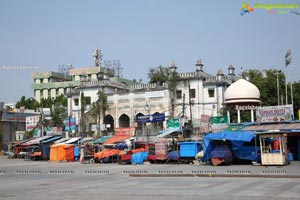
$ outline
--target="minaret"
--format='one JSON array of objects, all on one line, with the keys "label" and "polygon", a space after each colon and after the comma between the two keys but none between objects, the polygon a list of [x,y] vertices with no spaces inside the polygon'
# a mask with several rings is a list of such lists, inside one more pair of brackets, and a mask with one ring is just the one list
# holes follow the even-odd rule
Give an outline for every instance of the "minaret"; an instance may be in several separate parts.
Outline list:
[{"label": "minaret", "polygon": [[233,65],[229,65],[228,68],[228,75],[231,76],[235,76],[235,71],[234,73],[235,67],[234,69]]},{"label": "minaret", "polygon": [[170,67],[169,67],[171,71],[172,72],[176,72],[177,68],[175,61],[173,61]]},{"label": "minaret", "polygon": [[201,72],[203,72],[203,68],[204,64],[203,66],[202,61],[201,59],[198,59],[196,65],[195,63],[196,68],[196,72],[198,76],[200,73]]}]

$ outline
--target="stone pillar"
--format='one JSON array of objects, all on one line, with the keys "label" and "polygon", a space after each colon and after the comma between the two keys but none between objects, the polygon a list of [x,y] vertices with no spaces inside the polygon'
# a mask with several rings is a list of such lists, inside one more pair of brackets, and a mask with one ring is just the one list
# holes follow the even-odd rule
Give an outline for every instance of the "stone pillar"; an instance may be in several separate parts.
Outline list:
[{"label": "stone pillar", "polygon": [[228,109],[227,111],[228,123],[230,124],[231,123],[230,120],[230,111]]},{"label": "stone pillar", "polygon": [[237,122],[237,123],[241,123],[241,121],[240,110],[238,108],[237,113],[237,119],[238,117]]},{"label": "stone pillar", "polygon": [[48,97],[48,89],[43,89],[43,91],[42,98],[43,98],[47,99]]},{"label": "stone pillar", "polygon": [[51,98],[56,98],[56,88],[51,88],[50,93]]},{"label": "stone pillar", "polygon": [[97,78],[97,74],[92,74],[91,76],[91,80],[95,81],[99,80]]},{"label": "stone pillar", "polygon": [[64,88],[60,88],[58,89],[59,91],[59,95],[61,95],[61,94],[65,95],[64,92]]},{"label": "stone pillar", "polygon": [[35,90],[35,100],[39,102],[40,104],[41,98],[41,91],[39,90]]},{"label": "stone pillar", "polygon": [[251,113],[251,122],[254,122],[254,110],[252,108]]}]

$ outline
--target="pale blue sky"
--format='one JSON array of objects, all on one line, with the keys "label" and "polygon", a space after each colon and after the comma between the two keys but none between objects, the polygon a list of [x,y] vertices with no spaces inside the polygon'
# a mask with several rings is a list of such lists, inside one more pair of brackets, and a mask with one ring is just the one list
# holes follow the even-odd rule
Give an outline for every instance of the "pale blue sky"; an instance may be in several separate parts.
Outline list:
[{"label": "pale blue sky", "polygon": [[[49,0],[42,1],[36,0],[0,0],[0,90],[1,96],[0,101],[18,101],[22,95],[33,97],[31,73],[39,71],[57,71],[59,64],[71,64],[77,68],[92,66],[94,62],[91,54],[98,45],[104,52],[104,60],[113,59],[119,59],[123,68],[123,78],[142,80],[147,83],[147,74],[149,67],[162,65],[169,66],[174,59],[180,72],[190,72],[195,70],[195,64],[198,58],[202,58],[206,72],[215,74],[220,67],[226,74],[228,65],[232,64],[236,69],[236,73],[240,73],[242,69],[284,69],[284,55],[290,47],[292,51],[292,64],[289,69],[293,68],[293,81],[300,81],[300,15],[292,14],[268,14],[266,10],[256,9],[251,13],[241,16],[240,11],[242,0],[218,0],[212,1],[190,0]],[[252,6],[256,3],[300,3],[300,0],[249,0],[245,1]],[[29,66],[36,65],[40,66],[40,70],[26,70],[20,71],[4,70],[2,66],[17,66]]]}]

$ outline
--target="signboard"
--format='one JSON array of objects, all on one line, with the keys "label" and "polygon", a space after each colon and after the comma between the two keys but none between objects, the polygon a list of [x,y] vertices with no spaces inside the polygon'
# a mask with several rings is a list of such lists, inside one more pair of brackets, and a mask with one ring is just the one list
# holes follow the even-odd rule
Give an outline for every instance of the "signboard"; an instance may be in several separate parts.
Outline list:
[{"label": "signboard", "polygon": [[75,131],[76,129],[76,119],[74,118],[66,118],[64,121],[65,129],[63,130],[67,131],[72,130],[70,131]]},{"label": "signboard", "polygon": [[44,127],[44,131],[46,132],[46,135],[55,135],[53,134],[57,135],[61,135],[62,133],[62,128],[60,127]]},{"label": "signboard", "polygon": [[38,115],[34,116],[26,117],[26,131],[29,131],[35,128],[40,120],[40,115]]},{"label": "signboard", "polygon": [[25,132],[23,131],[16,131],[16,141],[22,141],[24,138]]},{"label": "signboard", "polygon": [[157,113],[159,114],[147,115],[142,115],[137,117],[137,122],[140,123],[156,122],[160,122],[165,121],[165,114],[163,113]]},{"label": "signboard", "polygon": [[288,121],[292,120],[292,115],[293,109],[292,105],[283,105],[279,106],[275,106],[263,107],[257,109],[256,112],[256,121],[259,122],[275,122],[284,121]]},{"label": "signboard", "polygon": [[200,125],[200,129],[199,131],[203,133],[208,132],[209,132],[209,121],[210,117],[209,115],[201,114]]},{"label": "signboard", "polygon": [[41,137],[42,136],[41,131],[40,129],[35,129],[33,133],[33,137]]},{"label": "signboard", "polygon": [[150,92],[145,92],[145,97],[149,98],[164,97],[164,91],[154,91]]},{"label": "signboard", "polygon": [[130,135],[134,135],[135,133],[135,128],[133,127],[126,127],[122,128],[117,128],[113,129],[115,130],[115,135],[125,135],[123,136]]},{"label": "signboard", "polygon": [[91,127],[91,131],[96,132],[97,130],[97,125],[96,124],[92,124]]},{"label": "signboard", "polygon": [[213,116],[215,117],[210,117],[210,122],[213,124],[222,124],[226,123],[227,125],[228,121],[228,117],[226,116]]},{"label": "signboard", "polygon": [[180,123],[179,118],[176,118],[172,119],[168,119],[166,122],[166,128],[179,128],[180,127]]},{"label": "signboard", "polygon": [[222,130],[223,130],[228,127],[228,117],[226,116],[213,116],[215,117],[210,117],[211,129],[212,132],[218,132]]},{"label": "signboard", "polygon": [[27,114],[23,113],[11,112],[3,112],[2,115],[2,121],[8,121],[21,122],[25,123],[26,122],[26,118]]}]

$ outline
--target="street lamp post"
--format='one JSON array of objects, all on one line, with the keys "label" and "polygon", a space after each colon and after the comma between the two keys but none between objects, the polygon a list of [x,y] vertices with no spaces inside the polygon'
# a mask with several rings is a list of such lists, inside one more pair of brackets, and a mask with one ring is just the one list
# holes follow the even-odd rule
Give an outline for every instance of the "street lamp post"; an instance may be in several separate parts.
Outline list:
[{"label": "street lamp post", "polygon": [[71,125],[72,109],[72,90],[71,92],[72,85],[69,85],[69,91],[67,95],[68,99],[68,118],[69,124],[68,135],[67,139],[71,134]]},{"label": "street lamp post", "polygon": [[278,70],[276,74],[277,78],[277,91],[278,101],[278,105],[280,105],[280,98],[279,85],[279,80],[278,76],[280,72],[281,74],[281,70]]}]

